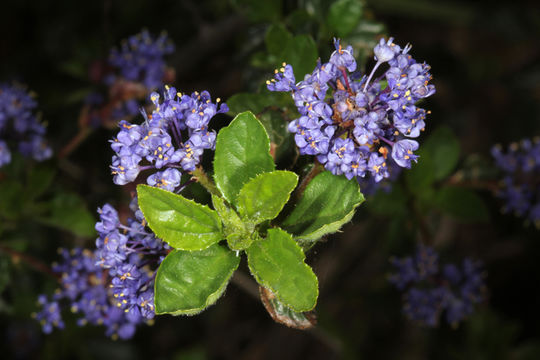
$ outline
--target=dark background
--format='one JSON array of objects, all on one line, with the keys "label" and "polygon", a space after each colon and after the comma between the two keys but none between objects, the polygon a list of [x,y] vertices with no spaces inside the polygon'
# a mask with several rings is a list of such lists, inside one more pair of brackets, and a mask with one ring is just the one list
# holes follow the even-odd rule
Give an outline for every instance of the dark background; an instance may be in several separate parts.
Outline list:
[{"label": "dark background", "polygon": [[[224,297],[202,314],[191,317],[158,316],[153,327],[140,327],[132,341],[113,341],[105,338],[101,327],[76,328],[73,318],[66,316],[67,329],[44,336],[29,314],[36,310],[34,299],[38,293],[53,291],[54,282],[18,263],[8,274],[16,282],[2,293],[3,303],[14,304],[8,312],[0,305],[1,358],[7,358],[224,359],[536,359],[540,358],[540,269],[537,258],[540,253],[540,232],[532,226],[523,227],[522,220],[499,213],[500,203],[484,190],[478,192],[490,207],[490,223],[462,223],[443,216],[435,229],[436,243],[444,247],[443,260],[457,261],[466,256],[482,259],[486,265],[489,298],[474,315],[456,329],[446,325],[430,330],[410,322],[402,316],[400,294],[386,282],[389,256],[409,254],[415,243],[414,231],[394,231],[392,215],[373,215],[363,207],[343,232],[318,245],[307,258],[320,279],[320,296],[317,308],[319,326],[311,331],[292,330],[273,322],[259,301],[235,284],[230,284]],[[249,17],[250,8],[241,1],[40,1],[3,2],[0,29],[0,81],[18,80],[37,93],[40,111],[48,124],[48,136],[56,152],[78,132],[77,118],[84,96],[96,86],[96,67],[119,41],[146,28],[155,34],[165,29],[177,47],[167,63],[176,69],[176,87],[184,92],[206,89],[225,100],[236,92],[256,90],[270,74],[251,66],[252,53],[264,49],[262,39],[270,22],[281,21],[297,9],[308,9],[319,1],[281,1],[281,16],[270,20]],[[412,43],[414,58],[430,63],[437,92],[427,103],[433,114],[427,120],[427,132],[444,123],[457,134],[461,147],[460,165],[465,166],[473,155],[488,162],[490,146],[540,135],[540,7],[536,1],[432,1],[368,0],[364,9],[365,17],[386,25],[385,34],[394,36],[399,44]],[[57,183],[82,195],[91,210],[109,201],[116,205],[127,200],[126,192],[113,185],[107,168],[112,154],[107,144],[114,132],[99,128],[67,159],[50,162],[58,167]],[[75,238],[69,233],[27,225],[32,240],[25,250],[48,263],[56,259],[55,247],[93,246],[93,238]],[[331,41],[317,41],[324,61],[331,50]]]}]

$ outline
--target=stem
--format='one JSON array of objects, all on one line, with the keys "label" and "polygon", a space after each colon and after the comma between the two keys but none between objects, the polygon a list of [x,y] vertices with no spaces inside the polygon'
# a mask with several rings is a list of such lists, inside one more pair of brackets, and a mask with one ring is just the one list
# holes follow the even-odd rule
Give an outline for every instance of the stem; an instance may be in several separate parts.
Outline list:
[{"label": "stem", "polygon": [[295,193],[295,197],[297,201],[300,199],[307,186],[315,176],[324,171],[324,167],[317,160],[314,165],[309,172],[304,178],[298,187]]},{"label": "stem", "polygon": [[483,180],[473,179],[467,180],[462,178],[464,177],[458,172],[444,181],[444,185],[448,185],[452,186],[470,188],[478,190],[488,190],[492,192],[497,192],[500,188],[498,181],[494,180]]},{"label": "stem", "polygon": [[377,68],[382,64],[381,62],[377,62],[372,70],[372,71],[369,76],[365,84],[363,91],[365,93],[367,89],[367,87]]},{"label": "stem", "polygon": [[[231,282],[233,283],[256,300],[260,301],[259,286],[248,276],[240,271],[236,271],[232,277]],[[305,331],[327,346],[335,352],[335,353],[339,354],[343,351],[343,346],[339,339],[335,338],[330,334],[319,326],[314,327],[306,330]]]},{"label": "stem", "polygon": [[381,136],[378,136],[378,140],[379,139],[383,141],[390,146],[393,147],[394,143],[395,142],[392,142],[389,140]]},{"label": "stem", "polygon": [[179,194],[190,184],[196,181],[196,180],[192,178],[188,180],[182,185],[180,187],[175,193]]},{"label": "stem", "polygon": [[339,69],[341,72],[342,73],[345,84],[350,95],[354,95],[354,94],[350,86],[347,74],[345,68],[341,67]]},{"label": "stem", "polygon": [[192,172],[192,176],[196,179],[196,181],[200,184],[210,193],[217,196],[221,197],[221,193],[220,192],[212,180],[210,179],[201,166],[197,166],[197,168]]},{"label": "stem", "polygon": [[57,274],[53,272],[51,268],[39,260],[31,256],[18,251],[0,244],[0,252],[2,252],[9,255],[14,263],[18,262],[20,260],[24,262],[35,270],[50,276],[57,280],[60,280]]},{"label": "stem", "polygon": [[78,133],[60,150],[58,157],[62,159],[70,155],[92,132],[91,128],[87,127],[85,127],[80,129]]}]

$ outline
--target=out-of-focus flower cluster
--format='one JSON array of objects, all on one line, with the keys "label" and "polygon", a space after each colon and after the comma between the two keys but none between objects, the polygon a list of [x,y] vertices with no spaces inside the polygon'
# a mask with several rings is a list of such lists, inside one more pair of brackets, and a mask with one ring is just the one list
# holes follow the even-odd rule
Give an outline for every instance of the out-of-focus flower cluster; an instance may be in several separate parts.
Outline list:
[{"label": "out-of-focus flower cluster", "polygon": [[481,263],[468,258],[464,259],[460,267],[454,264],[446,264],[440,268],[438,256],[434,249],[426,246],[418,246],[415,256],[398,259],[393,257],[390,261],[397,272],[389,276],[389,281],[399,290],[404,292],[404,313],[411,319],[432,327],[437,326],[443,313],[447,322],[455,326],[474,311],[474,305],[484,300],[486,291]]},{"label": "out-of-focus flower cluster", "polygon": [[132,36],[122,42],[120,48],[113,48],[110,53],[108,61],[108,74],[103,77],[103,83],[107,86],[109,93],[109,100],[106,104],[102,95],[96,93],[90,94],[86,100],[89,111],[89,121],[92,126],[99,126],[104,120],[118,120],[124,118],[130,118],[137,115],[140,107],[150,92],[161,87],[166,83],[174,81],[174,70],[167,67],[165,57],[174,52],[175,47],[165,32],[156,37],[150,34],[146,29],[140,33]]},{"label": "out-of-focus flower cluster", "polygon": [[149,89],[156,89],[162,85],[166,67],[164,57],[174,51],[175,47],[169,39],[166,33],[162,33],[157,37],[153,37],[146,29],[140,33],[132,36],[122,42],[120,49],[112,48],[109,58],[109,65],[117,70],[117,74],[112,74],[105,79],[106,84],[111,85],[120,77],[126,80],[141,83]]},{"label": "out-of-focus flower cluster", "polygon": [[540,227],[540,138],[536,138],[532,140],[526,138],[519,143],[511,143],[506,151],[499,145],[494,146],[491,151],[497,166],[503,174],[499,189],[496,195],[505,202],[503,209],[504,212],[513,212],[516,216],[523,217],[534,223],[538,227]]},{"label": "out-of-focus flower cluster", "polygon": [[33,97],[23,87],[16,85],[10,85],[4,83],[0,85],[0,167],[10,163],[12,156],[12,152],[15,148],[24,156],[33,158],[38,161],[42,161],[52,156],[52,150],[47,143],[45,139],[45,126],[39,122],[37,117],[34,113],[36,109],[37,104]]},{"label": "out-of-focus flower cluster", "polygon": [[111,206],[107,204],[98,210],[101,219],[96,225],[99,236],[96,242],[97,249],[93,251],[76,248],[70,251],[61,248],[62,262],[53,266],[53,271],[60,275],[61,288],[56,291],[50,300],[43,294],[37,299],[42,308],[34,317],[41,322],[44,333],[50,333],[54,327],[64,329],[61,312],[63,303],[67,302],[72,312],[80,314],[77,324],[81,326],[89,324],[106,326],[106,335],[115,338],[127,339],[133,337],[137,325],[151,322],[154,316],[154,289],[155,270],[166,255],[169,247],[144,227],[146,223],[135,198],[130,205],[135,218],[129,218],[126,226],[120,222],[117,211]]},{"label": "out-of-focus flower cluster", "polygon": [[[156,108],[150,116],[143,112],[146,121],[139,125],[129,123],[125,121],[120,122],[120,130],[115,139],[111,141],[111,147],[117,153],[113,157],[111,166],[115,184],[122,185],[134,181],[140,172],[144,170],[158,170],[147,177],[147,184],[172,191],[180,186],[181,176],[181,171],[193,171],[201,159],[204,149],[215,149],[216,132],[208,129],[209,122],[215,114],[228,112],[228,106],[223,103],[219,106],[219,97],[214,104],[207,90],[201,93],[195,92],[189,96],[178,93],[174,87],[166,87],[162,102],[158,93],[152,93],[150,97]],[[145,159],[149,165],[139,165]]]},{"label": "out-of-focus flower cluster", "polygon": [[[284,63],[282,68],[275,71],[275,78],[267,82],[268,90],[290,92],[301,116],[289,124],[289,131],[295,134],[295,140],[301,154],[316,155],[319,162],[336,175],[344,174],[349,179],[356,177],[363,178],[368,174],[377,182],[389,177],[390,162],[395,162],[399,167],[410,168],[412,161],[417,161],[418,156],[414,154],[420,145],[413,138],[417,137],[424,128],[427,111],[415,105],[419,100],[431,96],[435,91],[434,86],[429,84],[431,77],[428,64],[418,63],[408,54],[410,46],[402,48],[394,43],[391,37],[387,42],[383,38],[374,49],[376,63],[369,76],[363,76],[357,72],[357,64],[353,56],[353,49],[349,45],[345,50],[337,39],[335,43],[335,49],[328,63],[319,63],[311,74],[307,74],[302,81],[296,83],[292,66]],[[384,63],[388,63],[389,67],[383,74],[373,79],[376,70]]]}]

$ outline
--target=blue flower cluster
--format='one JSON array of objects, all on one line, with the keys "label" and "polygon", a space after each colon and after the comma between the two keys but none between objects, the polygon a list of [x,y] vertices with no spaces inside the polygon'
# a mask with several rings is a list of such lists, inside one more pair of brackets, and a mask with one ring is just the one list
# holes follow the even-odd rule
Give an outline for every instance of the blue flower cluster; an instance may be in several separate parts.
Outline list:
[{"label": "blue flower cluster", "polygon": [[[143,112],[146,121],[140,125],[132,124],[125,121],[120,122],[120,131],[112,142],[111,147],[117,153],[113,157],[111,166],[115,184],[122,185],[134,181],[141,171],[151,169],[159,170],[147,177],[147,184],[172,191],[180,186],[181,176],[181,171],[193,171],[199,163],[204,149],[215,149],[216,132],[208,129],[209,122],[217,113],[224,113],[228,111],[227,105],[223,103],[219,106],[220,98],[213,103],[209,94],[206,90],[201,93],[195,92],[189,96],[178,93],[175,88],[166,86],[164,93],[164,99],[160,103],[160,94],[153,92],[150,97],[156,108],[150,117]],[[149,165],[139,165],[145,158]]]},{"label": "blue flower cluster", "polygon": [[438,326],[441,314],[444,310],[446,321],[452,325],[456,325],[474,311],[474,304],[479,303],[485,299],[485,291],[484,275],[481,264],[468,258],[463,260],[461,267],[451,264],[447,264],[440,268],[438,256],[432,247],[419,246],[414,257],[406,257],[401,259],[391,258],[391,263],[397,272],[389,276],[389,280],[398,290],[405,291],[404,300],[404,312],[411,319],[432,327]]},{"label": "blue flower cluster", "polygon": [[76,248],[70,252],[64,249],[59,250],[64,260],[59,264],[53,265],[53,271],[60,275],[61,286],[49,301],[44,294],[37,299],[43,310],[35,314],[36,319],[41,322],[44,333],[50,333],[54,327],[64,329],[61,313],[61,301],[69,301],[71,311],[82,315],[76,323],[80,326],[89,324],[106,326],[106,335],[113,338],[128,339],[134,335],[137,325],[151,322],[154,316],[154,286],[155,270],[169,251],[168,245],[156,238],[154,234],[144,228],[146,224],[135,198],[129,206],[136,216],[127,220],[127,225],[121,224],[117,211],[111,206],[107,204],[98,210],[101,219],[96,225],[99,236],[96,242],[97,250],[93,251]]},{"label": "blue flower cluster", "polygon": [[108,126],[112,119],[116,122],[120,119],[133,117],[137,115],[142,104],[140,100],[146,100],[148,94],[152,91],[163,86],[163,84],[174,81],[174,70],[168,67],[165,61],[165,57],[174,51],[174,45],[165,32],[156,37],[150,34],[146,29],[140,33],[132,36],[122,42],[120,49],[114,47],[109,54],[107,73],[103,79],[103,83],[107,86],[109,91],[107,104],[101,95],[97,93],[91,93],[85,101],[88,111],[88,122],[90,126],[97,127],[104,122]]},{"label": "blue flower cluster", "polygon": [[[120,49],[112,48],[109,58],[109,65],[118,71],[118,76],[129,81],[141,83],[148,89],[156,89],[162,85],[166,69],[165,56],[172,53],[175,49],[174,45],[169,39],[166,33],[162,33],[157,37],[153,37],[146,29],[140,33],[132,36],[122,42]],[[106,78],[106,82],[109,86],[117,80],[117,75],[112,75]]]},{"label": "blue flower cluster", "polygon": [[519,143],[511,143],[506,152],[500,145],[494,146],[491,151],[497,166],[502,171],[503,176],[497,196],[505,201],[504,212],[512,212],[520,217],[524,217],[540,228],[540,138],[536,138],[532,140],[526,138]]},{"label": "blue flower cluster", "polygon": [[45,133],[45,126],[39,122],[34,112],[37,106],[36,102],[30,94],[22,87],[3,83],[0,86],[0,167],[10,163],[12,155],[11,154],[13,147],[17,148],[19,152],[25,156],[30,157],[38,161],[42,161],[52,156],[52,150],[44,139]]},{"label": "blue flower cluster", "polygon": [[[292,66],[284,63],[280,69],[275,71],[275,78],[267,82],[267,86],[270,91],[279,91],[290,92],[301,116],[290,123],[288,128],[294,135],[301,154],[316,155],[319,162],[336,175],[344,174],[347,178],[364,177],[368,174],[377,182],[389,176],[389,162],[393,160],[399,167],[410,168],[412,161],[417,161],[417,157],[414,153],[420,145],[410,138],[417,138],[425,125],[424,119],[429,112],[415,105],[418,101],[435,93],[435,87],[429,84],[431,78],[429,65],[418,63],[408,54],[410,46],[402,48],[394,43],[391,37],[388,41],[381,39],[374,49],[376,63],[368,77],[356,73],[357,66],[351,45],[344,49],[338,40],[335,40],[335,49],[328,63],[319,62],[312,73],[306,75],[302,81],[296,83]],[[377,69],[384,63],[388,63],[389,67],[385,73],[372,80]]]}]

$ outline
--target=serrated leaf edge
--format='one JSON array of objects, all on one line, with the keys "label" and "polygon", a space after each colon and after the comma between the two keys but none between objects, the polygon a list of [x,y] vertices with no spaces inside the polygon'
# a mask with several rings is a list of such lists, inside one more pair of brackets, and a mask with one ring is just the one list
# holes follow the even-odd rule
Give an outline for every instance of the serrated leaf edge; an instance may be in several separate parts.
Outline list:
[{"label": "serrated leaf edge", "polygon": [[294,187],[289,191],[287,197],[285,201],[277,213],[274,217],[269,219],[267,218],[260,218],[256,217],[252,218],[242,215],[240,209],[238,209],[238,213],[243,220],[253,221],[255,225],[267,220],[271,220],[276,217],[277,217],[289,200],[291,194],[297,186],[299,178],[297,174],[293,172],[285,170],[275,170],[273,171],[259,174],[253,178],[250,179],[242,188],[237,196],[237,200],[238,200],[242,192],[246,187],[247,185],[261,177],[276,173],[285,173],[292,174],[295,176],[296,180]]},{"label": "serrated leaf edge", "polygon": [[[260,285],[267,288],[271,290],[281,302],[293,310],[297,312],[307,312],[312,310],[316,307],[319,294],[319,282],[317,277],[313,270],[309,265],[304,262],[305,258],[305,254],[301,247],[295,241],[295,244],[303,255],[301,261],[303,265],[307,268],[312,276],[315,280],[316,286],[316,292],[315,301],[312,307],[304,309],[295,307],[282,299],[281,295],[271,286],[266,282],[261,279],[257,273],[252,267],[249,260],[249,249],[246,250],[246,254],[248,255],[248,267],[252,275]],[[274,229],[279,229],[288,234],[292,238],[291,234],[288,233],[282,229],[278,228]],[[257,245],[258,242],[254,242],[253,246]],[[262,241],[267,240],[263,239]]]},{"label": "serrated leaf edge", "polygon": [[[250,111],[245,111],[237,114],[234,118],[229,124],[228,126],[220,130],[220,131],[216,137],[216,141],[215,148],[217,149],[219,145],[223,140],[219,135],[222,131],[230,128],[235,122],[239,121],[239,117],[245,114],[251,114],[263,130],[267,140],[266,142],[265,140],[266,150],[271,158],[270,151],[270,138],[264,126],[258,118]],[[215,181],[217,173],[214,173],[214,180],[218,189],[222,195],[231,205],[235,205],[235,202],[228,198],[228,195],[224,193],[219,181]],[[215,161],[216,157],[215,156],[213,161],[214,165],[215,170]],[[275,169],[275,163],[274,166]],[[273,158],[272,161],[273,163]]]},{"label": "serrated leaf edge", "polygon": [[154,230],[151,225],[145,212],[139,204],[139,208],[143,214],[144,218],[148,225],[157,237],[171,246],[175,249],[187,251],[198,251],[206,249],[218,242],[224,238],[222,224],[221,220],[218,213],[213,209],[206,205],[195,202],[194,200],[188,199],[180,195],[158,188],[143,184],[139,184],[137,187],[138,202],[141,197],[139,190],[141,188],[149,188],[164,192],[170,193],[186,202],[190,203],[201,208],[209,210],[211,212],[216,224],[218,228],[217,232],[200,233],[196,233],[184,232],[187,234],[193,234],[193,236],[197,236],[197,234],[211,234],[215,233],[220,235],[215,237],[217,239],[206,246],[201,248],[182,247],[174,246],[167,241],[163,237],[159,232]]},{"label": "serrated leaf edge", "polygon": [[[157,307],[157,302],[155,302],[155,314],[160,315],[169,314],[174,316],[185,315],[189,316],[191,315],[195,315],[200,313],[210,306],[215,304],[219,298],[223,295],[231,278],[233,274],[237,269],[240,262],[240,258],[236,257],[238,261],[237,261],[236,265],[231,270],[225,280],[215,292],[210,294],[207,298],[204,305],[202,307],[183,310],[179,310],[174,312],[158,312]],[[154,294],[156,294],[156,288],[158,282],[154,281]],[[160,265],[156,272],[156,280],[161,267]]]}]

